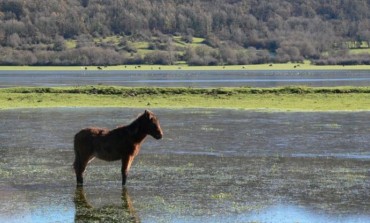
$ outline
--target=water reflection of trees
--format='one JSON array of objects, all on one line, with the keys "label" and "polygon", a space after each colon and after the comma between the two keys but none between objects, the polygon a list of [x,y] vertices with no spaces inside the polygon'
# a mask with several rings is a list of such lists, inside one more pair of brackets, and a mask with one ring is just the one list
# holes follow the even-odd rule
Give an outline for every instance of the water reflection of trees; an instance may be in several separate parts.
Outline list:
[{"label": "water reflection of trees", "polygon": [[132,222],[136,223],[141,222],[134,208],[133,207],[131,199],[128,193],[127,188],[122,188],[121,200],[121,204],[119,205],[114,204],[110,205],[106,205],[101,207],[95,207],[89,203],[86,198],[86,194],[83,187],[76,187],[74,198],[75,210],[75,222]]}]

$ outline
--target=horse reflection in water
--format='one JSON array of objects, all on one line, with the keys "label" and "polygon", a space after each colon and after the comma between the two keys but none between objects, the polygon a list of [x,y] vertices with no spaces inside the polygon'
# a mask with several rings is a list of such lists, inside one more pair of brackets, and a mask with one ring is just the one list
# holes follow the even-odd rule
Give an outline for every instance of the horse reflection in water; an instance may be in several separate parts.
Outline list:
[{"label": "horse reflection in water", "polygon": [[75,206],[75,222],[126,222],[139,223],[140,220],[134,208],[133,207],[132,202],[126,188],[124,186],[122,190],[122,195],[121,197],[122,201],[121,205],[109,205],[97,208],[93,207],[87,200],[83,187],[76,187],[74,200]]}]

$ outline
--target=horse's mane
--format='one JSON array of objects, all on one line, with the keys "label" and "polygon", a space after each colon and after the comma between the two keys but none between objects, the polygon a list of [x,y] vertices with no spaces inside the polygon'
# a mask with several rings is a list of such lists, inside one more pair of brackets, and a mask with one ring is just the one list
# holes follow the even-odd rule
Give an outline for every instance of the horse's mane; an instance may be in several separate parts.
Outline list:
[{"label": "horse's mane", "polygon": [[145,117],[146,113],[145,112],[143,113],[138,115],[136,119],[132,121],[128,126],[127,124],[127,127],[132,126],[134,126],[140,123],[141,121],[142,123],[142,121]]},{"label": "horse's mane", "polygon": [[128,125],[124,127],[131,135],[135,135],[140,134],[142,125],[141,124],[146,117],[146,112],[143,113],[138,115],[138,117],[129,124]]},{"label": "horse's mane", "polygon": [[112,130],[111,132],[114,132],[120,134],[128,134],[136,137],[137,135],[140,139],[141,137],[143,128],[142,130],[143,124],[142,126],[143,121],[148,117],[145,116],[149,115],[149,117],[154,114],[151,112],[146,110],[144,113],[138,115],[136,119],[131,122],[130,124],[117,127],[117,128]]}]

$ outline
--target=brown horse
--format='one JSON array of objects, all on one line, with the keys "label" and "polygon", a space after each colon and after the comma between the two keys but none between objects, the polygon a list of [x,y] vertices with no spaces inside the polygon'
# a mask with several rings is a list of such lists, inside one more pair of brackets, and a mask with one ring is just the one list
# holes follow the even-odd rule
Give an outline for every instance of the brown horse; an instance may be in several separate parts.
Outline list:
[{"label": "brown horse", "polygon": [[155,115],[147,110],[129,125],[110,130],[103,128],[89,128],[83,129],[74,136],[74,144],[75,160],[73,165],[75,170],[76,175],[77,185],[83,185],[83,174],[88,163],[96,157],[103,160],[111,161],[122,160],[122,167],[121,171],[122,175],[122,185],[125,185],[128,173],[131,165],[135,157],[139,152],[142,143],[146,136],[150,135],[156,139],[161,139],[163,135],[159,122]]}]

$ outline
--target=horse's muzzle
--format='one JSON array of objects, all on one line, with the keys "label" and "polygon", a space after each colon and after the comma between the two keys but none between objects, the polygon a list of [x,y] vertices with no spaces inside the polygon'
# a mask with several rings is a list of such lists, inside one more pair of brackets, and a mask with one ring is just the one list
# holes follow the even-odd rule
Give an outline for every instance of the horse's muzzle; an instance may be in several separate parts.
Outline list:
[{"label": "horse's muzzle", "polygon": [[162,132],[161,134],[155,135],[154,138],[158,140],[161,139],[162,139],[163,135]]},{"label": "horse's muzzle", "polygon": [[161,139],[162,139],[163,135],[163,132],[161,131],[159,132],[158,133],[153,135],[154,138],[158,140]]}]

